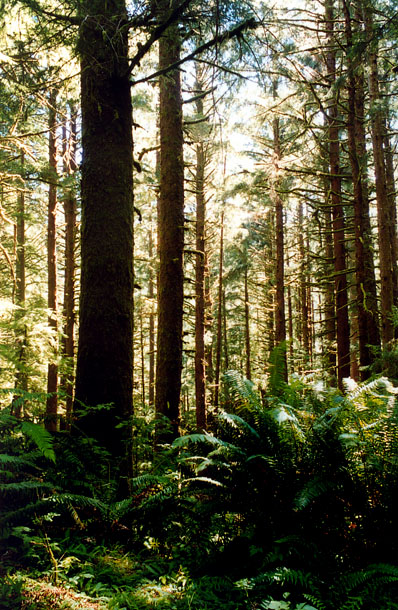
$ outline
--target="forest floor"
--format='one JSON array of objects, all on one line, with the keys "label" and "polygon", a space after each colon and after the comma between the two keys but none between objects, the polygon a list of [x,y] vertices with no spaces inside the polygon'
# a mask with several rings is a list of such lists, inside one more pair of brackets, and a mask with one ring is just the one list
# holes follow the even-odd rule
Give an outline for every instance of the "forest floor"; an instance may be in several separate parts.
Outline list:
[{"label": "forest floor", "polygon": [[27,577],[23,579],[21,591],[21,610],[32,610],[32,606],[36,610],[105,610],[107,606],[103,602],[95,600],[64,586],[55,586],[43,580],[35,580]]}]

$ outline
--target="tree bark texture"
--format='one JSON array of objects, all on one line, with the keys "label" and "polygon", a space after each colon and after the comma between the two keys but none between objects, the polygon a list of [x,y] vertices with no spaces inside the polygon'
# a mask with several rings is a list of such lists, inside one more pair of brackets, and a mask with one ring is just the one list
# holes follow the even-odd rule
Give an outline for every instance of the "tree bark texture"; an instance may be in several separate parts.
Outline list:
[{"label": "tree bark texture", "polygon": [[[25,194],[23,185],[17,196],[17,210],[15,242],[16,253],[15,268],[15,303],[17,307],[15,311],[16,333],[16,342],[17,370],[15,378],[15,389],[20,390],[27,391],[28,387],[28,378],[26,368],[27,329],[26,324],[22,322],[25,314],[26,282],[25,247]],[[13,415],[18,418],[22,417],[23,411],[21,397],[17,396],[13,400],[12,409]],[[24,176],[25,158],[23,150],[21,153],[21,172]]]},{"label": "tree bark texture", "polygon": [[[83,17],[78,48],[81,58],[82,154],[81,196],[82,200],[80,317],[76,380],[75,408],[79,426],[85,433],[94,438],[114,456],[124,456],[130,435],[128,425],[132,412],[133,345],[133,216],[132,157],[132,114],[130,84],[128,76],[128,28],[124,0],[86,0],[82,3]],[[78,410],[89,406],[84,415]],[[97,406],[108,405],[106,409]],[[117,428],[118,423],[126,425]]]},{"label": "tree bark texture", "polygon": [[214,406],[218,408],[219,400],[219,391],[220,381],[221,363],[222,341],[222,306],[223,284],[223,269],[224,247],[224,211],[221,214],[220,238],[219,255],[218,299],[217,310],[216,350],[215,361],[214,397]]},{"label": "tree bark texture", "polygon": [[58,383],[58,367],[56,363],[58,338],[57,337],[58,324],[57,323],[57,278],[56,255],[56,222],[57,200],[57,136],[56,132],[57,122],[56,113],[57,93],[55,89],[51,89],[49,97],[49,158],[50,180],[48,199],[47,249],[48,293],[48,304],[49,315],[48,322],[52,335],[53,347],[48,366],[47,381],[47,392],[45,426],[47,430],[53,432],[57,430],[57,421],[58,399],[57,395]]},{"label": "tree bark texture", "polygon": [[[367,182],[367,164],[364,122],[364,81],[362,67],[353,62],[348,53],[348,79],[347,83],[348,93],[348,110],[347,123],[349,155],[353,181],[354,230],[355,240],[355,271],[359,358],[359,372],[361,380],[368,378],[370,373],[369,367],[373,359],[372,346],[380,347],[380,337],[378,325],[378,313],[376,290],[376,285],[372,247],[372,239],[370,226],[369,205]],[[345,0],[344,4],[346,36],[348,51],[352,51],[353,42],[352,21],[349,3]]]},{"label": "tree bark texture", "polygon": [[326,56],[327,78],[332,92],[327,115],[328,129],[329,164],[330,178],[330,198],[332,213],[334,256],[336,327],[337,353],[337,375],[339,388],[343,390],[343,379],[350,376],[350,338],[348,312],[345,235],[345,220],[341,192],[340,155],[338,109],[337,94],[333,88],[336,81],[336,59],[334,33],[334,0],[326,0],[325,9],[325,27],[327,32],[328,50]]},{"label": "tree bark texture", "polygon": [[245,254],[244,269],[244,300],[245,322],[245,341],[246,363],[245,369],[246,377],[250,381],[252,377],[251,366],[251,346],[250,323],[249,296],[248,279],[248,254],[246,250]]},{"label": "tree bark texture", "polygon": [[[66,407],[65,428],[70,429],[73,405],[73,391],[75,348],[75,286],[76,264],[75,257],[77,212],[76,195],[73,187],[67,187],[64,193],[65,241],[65,269],[63,315],[64,322],[62,346],[66,369],[61,379],[61,385],[66,395]],[[76,110],[72,107],[70,111],[69,132],[66,123],[63,128],[63,140],[64,172],[66,176],[72,177],[77,170],[76,155],[77,128],[76,121]]]},{"label": "tree bark texture", "polygon": [[[170,422],[171,430],[169,437],[173,438],[178,436],[180,414],[179,409],[181,385],[182,363],[183,291],[184,208],[184,170],[183,151],[182,106],[180,72],[176,69],[160,77],[160,190],[158,212],[158,244],[159,262],[158,285],[158,320],[155,412],[167,417]],[[159,40],[159,68],[161,71],[180,59],[180,39],[178,25],[173,24]],[[158,3],[163,19],[167,17],[169,4],[163,0]]]},{"label": "tree bark texture", "polygon": [[[205,238],[206,205],[204,188],[205,184],[205,167],[206,163],[204,143],[201,138],[196,145],[196,174],[195,179],[196,201],[196,245],[195,280],[195,387],[196,409],[196,425],[198,430],[206,430],[206,366],[205,343],[205,318],[206,314],[205,301],[205,249],[206,245]],[[196,110],[199,117],[203,117],[203,99],[199,98],[196,103]],[[202,86],[199,78],[196,84],[196,90],[200,93]]]},{"label": "tree bark texture", "polygon": [[380,276],[381,324],[381,335],[383,346],[386,347],[394,337],[394,330],[392,318],[392,310],[394,302],[392,245],[390,224],[391,220],[390,201],[388,195],[384,145],[385,131],[384,117],[379,86],[377,34],[375,34],[373,22],[373,7],[365,0],[362,4],[362,13],[368,45],[368,51],[367,56],[369,68],[369,93],[371,108],[371,125],[376,193],[378,232]]}]

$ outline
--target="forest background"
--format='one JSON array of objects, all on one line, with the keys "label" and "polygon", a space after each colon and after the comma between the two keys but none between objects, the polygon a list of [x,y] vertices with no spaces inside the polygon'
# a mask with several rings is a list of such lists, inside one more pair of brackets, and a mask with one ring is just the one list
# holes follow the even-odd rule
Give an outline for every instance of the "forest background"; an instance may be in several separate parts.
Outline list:
[{"label": "forest background", "polygon": [[396,562],[397,415],[398,253],[396,198],[396,0],[332,0],[270,3],[238,2],[83,0],[1,1],[0,74],[0,305],[1,547],[4,581],[1,590],[3,608],[50,607],[58,595],[60,607],[159,608],[328,608],[395,608],[398,573]]}]

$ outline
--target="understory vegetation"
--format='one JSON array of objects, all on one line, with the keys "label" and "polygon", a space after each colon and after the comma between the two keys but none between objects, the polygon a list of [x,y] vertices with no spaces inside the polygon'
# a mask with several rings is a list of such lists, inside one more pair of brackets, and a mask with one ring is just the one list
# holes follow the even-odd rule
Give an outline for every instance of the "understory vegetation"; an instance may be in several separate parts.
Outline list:
[{"label": "understory vegetation", "polygon": [[[134,455],[137,466],[128,493],[120,500],[120,481],[112,479],[108,455],[91,439],[61,431],[50,436],[36,418],[17,420],[5,409],[1,411],[0,563],[1,567],[0,606],[1,610],[53,608],[108,608],[112,610],[174,609],[179,610],[237,610],[247,608],[262,610],[392,610],[398,607],[397,525],[398,491],[398,417],[395,387],[384,376],[359,385],[348,380],[345,395],[309,378],[294,377],[288,386],[277,374],[271,375],[267,389],[260,392],[236,370],[224,374],[222,408],[212,414],[207,433],[186,434],[152,452],[154,427],[142,414],[135,423]],[[26,413],[46,397],[22,392],[17,400],[24,400]]]}]

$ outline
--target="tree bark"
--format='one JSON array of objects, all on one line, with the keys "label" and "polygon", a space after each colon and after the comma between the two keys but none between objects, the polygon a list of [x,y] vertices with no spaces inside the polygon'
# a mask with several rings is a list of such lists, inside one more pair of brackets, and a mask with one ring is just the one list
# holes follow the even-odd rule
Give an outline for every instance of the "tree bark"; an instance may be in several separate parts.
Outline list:
[{"label": "tree bark", "polygon": [[394,330],[392,318],[392,310],[394,302],[392,245],[390,224],[391,216],[387,186],[387,180],[384,147],[385,129],[383,111],[379,86],[377,36],[375,36],[373,21],[373,7],[365,0],[362,3],[362,13],[368,45],[367,55],[369,68],[369,93],[371,108],[371,125],[376,193],[379,250],[380,284],[381,316],[381,335],[383,346],[387,347],[394,337]]},{"label": "tree bark", "polygon": [[246,378],[250,381],[252,377],[251,366],[251,346],[250,323],[249,298],[248,279],[248,265],[247,252],[245,252],[244,271],[244,300],[245,322],[245,341],[246,363]]},{"label": "tree bark", "polygon": [[152,213],[149,220],[150,226],[148,237],[148,251],[150,263],[149,276],[148,297],[150,302],[149,325],[149,369],[148,392],[148,402],[149,406],[153,407],[155,403],[155,316],[154,303],[155,293],[154,289],[155,285],[154,274],[154,252],[153,241],[152,218]]},{"label": "tree bark", "polygon": [[218,299],[217,314],[216,348],[216,354],[214,388],[214,406],[218,408],[219,400],[219,393],[220,377],[221,363],[222,341],[222,305],[223,283],[223,268],[224,246],[224,211],[221,214],[220,238],[219,257]]},{"label": "tree bark", "polygon": [[354,225],[355,243],[355,269],[359,359],[359,372],[361,380],[367,379],[370,374],[369,367],[373,360],[372,346],[380,347],[380,338],[378,326],[376,287],[369,213],[369,203],[367,182],[367,171],[364,120],[364,94],[363,71],[360,65],[354,65],[350,54],[353,44],[352,20],[349,6],[346,0],[344,1],[345,22],[348,56],[348,107],[347,124],[349,155],[353,180]]},{"label": "tree bark", "polygon": [[[66,187],[64,194],[65,238],[65,269],[63,315],[64,321],[62,346],[65,365],[65,371],[61,379],[61,386],[66,396],[66,413],[64,427],[69,430],[71,425],[73,405],[73,392],[75,345],[74,331],[75,325],[75,282],[76,268],[75,253],[77,212],[76,195],[73,187]],[[66,176],[72,177],[77,170],[76,155],[77,128],[76,119],[76,108],[70,107],[69,134],[66,123],[63,128],[63,138],[64,172]]]},{"label": "tree bark", "polygon": [[[105,3],[101,0],[85,0],[81,3],[83,16],[78,47],[81,58],[82,154],[81,204],[82,208],[80,318],[74,407],[80,429],[103,446],[116,458],[124,457],[130,441],[130,420],[132,412],[133,346],[133,215],[132,114],[130,84],[128,74],[128,30],[126,9],[124,0],[114,0]],[[128,473],[131,466],[123,461],[121,468]],[[121,462],[114,460],[114,464],[117,468]]]},{"label": "tree bark", "polygon": [[328,50],[326,54],[327,79],[331,89],[331,97],[327,114],[328,130],[328,146],[330,177],[330,199],[332,211],[333,240],[334,254],[335,294],[336,318],[337,358],[337,375],[339,388],[343,390],[343,379],[350,376],[350,338],[348,314],[348,305],[346,265],[345,230],[345,220],[341,194],[340,156],[339,133],[338,106],[337,94],[334,88],[336,80],[336,59],[334,33],[334,0],[326,0],[325,9],[325,26],[327,33]]},{"label": "tree bark", "polygon": [[[275,177],[271,186],[271,195],[275,208],[276,244],[276,285],[275,330],[275,341],[276,345],[285,344],[286,340],[286,326],[285,303],[284,256],[284,233],[283,202],[278,190],[280,186],[280,170],[279,165],[281,157],[281,152],[279,122],[279,117],[273,119],[273,161]],[[287,369],[287,362],[286,351],[284,351],[283,366],[284,366],[283,377],[286,382],[288,378]],[[277,84],[274,80],[273,87],[273,97],[277,98]]]},{"label": "tree bark", "polygon": [[[206,205],[204,188],[205,182],[205,154],[203,138],[196,143],[196,173],[195,180],[196,202],[196,245],[195,280],[195,386],[196,408],[196,425],[198,430],[205,430],[207,417],[206,410],[206,366],[205,343],[205,317],[206,313],[205,304],[205,249],[206,245],[205,238]],[[203,98],[199,98],[196,102],[196,112],[199,117],[203,117]],[[200,76],[197,68],[197,80],[195,89],[197,93],[201,93],[202,87]]]},{"label": "tree bark", "polygon": [[58,347],[57,346],[58,341],[57,336],[58,325],[57,320],[57,278],[56,255],[56,226],[57,192],[56,182],[57,178],[57,149],[56,116],[57,90],[51,89],[49,97],[49,158],[50,180],[48,199],[47,251],[48,289],[48,303],[49,315],[48,322],[52,337],[53,347],[48,366],[47,383],[47,392],[45,426],[48,431],[53,432],[57,430],[57,421],[58,399],[57,393],[58,385],[58,367],[56,362]]},{"label": "tree bark", "polygon": [[[25,391],[28,389],[28,378],[26,368],[27,330],[26,324],[22,322],[25,315],[26,283],[25,248],[25,199],[24,184],[18,193],[17,200],[17,213],[15,234],[16,242],[15,280],[16,284],[15,289],[15,303],[17,307],[15,311],[16,333],[17,371],[15,378],[15,389]],[[23,397],[17,396],[13,399],[12,406],[12,412],[15,417],[21,418],[23,413]],[[23,150],[20,157],[21,161],[21,173],[24,180],[25,156]]]},{"label": "tree bark", "polygon": [[[184,206],[184,175],[181,86],[179,69],[176,69],[160,77],[160,124],[160,190],[158,214],[158,237],[159,259],[158,290],[158,324],[156,380],[156,412],[168,418],[171,427],[170,433],[161,437],[171,440],[178,436],[180,414],[179,409],[181,385],[182,361],[183,293]],[[163,70],[180,59],[180,39],[178,26],[174,23],[159,40],[159,69]],[[163,19],[167,17],[169,4],[164,0],[157,3]]]}]

